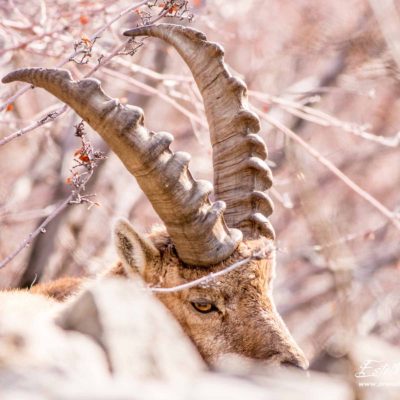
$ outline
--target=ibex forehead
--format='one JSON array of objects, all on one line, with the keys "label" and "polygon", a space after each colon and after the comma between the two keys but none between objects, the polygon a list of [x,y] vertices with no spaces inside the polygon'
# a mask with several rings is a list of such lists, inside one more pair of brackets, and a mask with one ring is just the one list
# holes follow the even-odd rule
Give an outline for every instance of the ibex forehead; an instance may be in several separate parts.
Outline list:
[{"label": "ibex forehead", "polygon": [[[209,295],[214,291],[221,296],[221,290],[224,292],[230,289],[237,297],[237,290],[246,286],[251,285],[263,291],[270,283],[274,276],[275,271],[274,260],[274,249],[272,241],[264,239],[242,241],[237,250],[226,260],[220,263],[207,268],[184,265],[176,256],[171,259],[170,255],[166,255],[170,263],[176,268],[168,268],[167,275],[175,275],[175,280],[181,284],[201,278],[210,274],[220,272],[241,261],[250,258],[248,262],[227,273],[198,286],[198,290],[208,291]],[[162,265],[166,265],[165,260]]]}]

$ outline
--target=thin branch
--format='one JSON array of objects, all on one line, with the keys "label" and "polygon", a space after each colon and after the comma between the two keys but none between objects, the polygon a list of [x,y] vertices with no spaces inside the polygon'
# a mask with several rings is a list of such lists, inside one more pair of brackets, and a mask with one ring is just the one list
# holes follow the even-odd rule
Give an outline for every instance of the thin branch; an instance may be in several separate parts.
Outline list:
[{"label": "thin branch", "polygon": [[[7,136],[0,140],[0,147],[6,144],[12,140],[36,129],[43,125],[53,121],[70,108],[66,105],[63,106],[51,113],[46,116],[40,120]],[[112,53],[107,56],[102,58],[101,63],[96,64],[84,77],[86,78],[92,75],[101,67],[106,64],[114,57],[125,47],[129,40],[127,40],[115,48]]]},{"label": "thin branch", "polygon": [[[34,123],[11,134],[0,140],[0,147],[6,144],[14,139],[34,130],[45,124],[53,121],[65,112],[69,107],[66,104],[44,118]],[[107,57],[103,57],[84,77],[85,78],[89,77],[106,64],[114,57],[118,55],[128,44],[131,41],[128,39],[115,48]],[[183,107],[167,96],[160,93],[155,89],[145,85],[148,91],[153,90],[165,100],[171,103],[184,114],[191,118],[197,119],[200,124],[205,125],[204,121],[200,120],[197,116],[191,113]],[[140,7],[148,2],[144,1],[123,11],[117,16],[95,33],[89,40],[93,40],[114,22],[130,11]],[[12,98],[8,99],[4,105],[6,106],[14,101],[17,94],[21,95],[25,92],[18,91]],[[168,10],[166,10],[153,21],[151,22],[153,23],[166,15]],[[137,86],[144,88],[140,82],[130,78]],[[56,67],[62,66],[70,60],[64,61]],[[69,57],[73,57],[78,53],[76,51]],[[32,88],[32,85],[28,85],[26,89]],[[0,112],[2,109],[0,106]]]},{"label": "thin branch", "polygon": [[185,290],[201,285],[205,285],[226,274],[233,271],[246,264],[250,261],[256,259],[260,259],[265,257],[265,251],[259,251],[246,258],[231,265],[227,267],[222,270],[215,273],[211,273],[201,278],[183,284],[168,288],[149,287],[148,289],[153,292],[158,293],[171,293]]},{"label": "thin branch", "polygon": [[0,140],[0,147],[6,144],[16,138],[25,135],[25,134],[34,130],[48,123],[52,122],[66,111],[67,111],[68,107],[67,105],[63,105],[55,111],[48,114],[43,118],[17,131],[12,133],[5,137]]},{"label": "thin branch", "polygon": [[43,218],[49,216],[53,212],[55,208],[55,204],[52,204],[45,207],[45,208],[16,211],[11,210],[4,207],[0,209],[0,221],[5,220],[9,222],[23,221],[24,222],[34,219],[35,220],[39,218]]},{"label": "thin branch", "polygon": [[7,264],[13,260],[21,251],[30,246],[35,238],[42,233],[46,233],[46,226],[59,214],[67,207],[74,198],[75,194],[73,193],[59,205],[42,223],[38,228],[27,236],[20,244],[15,251],[10,254],[4,259],[0,263],[0,269],[4,268]]},{"label": "thin branch", "polygon": [[25,48],[26,47],[30,44],[34,42],[42,39],[46,37],[51,37],[57,33],[61,33],[65,31],[65,27],[57,29],[56,29],[50,32],[45,32],[41,34],[16,45],[1,49],[0,52],[0,56],[7,52]]},{"label": "thin branch", "polygon": [[172,74],[164,73],[160,73],[153,70],[129,61],[122,58],[114,61],[115,63],[125,67],[129,69],[134,73],[140,73],[146,76],[155,80],[165,81],[188,82],[193,82],[193,78],[190,76]]},{"label": "thin branch", "polygon": [[318,110],[295,101],[278,97],[255,91],[250,91],[249,94],[258,99],[279,105],[283,109],[298,117],[322,126],[328,127],[329,126],[336,127],[369,141],[375,142],[382,145],[394,148],[400,146],[400,132],[390,137],[381,136],[367,131],[364,126],[353,123],[343,121],[320,110]]},{"label": "thin branch", "polygon": [[[144,0],[129,7],[122,11],[118,14],[106,24],[103,26],[92,35],[89,37],[92,42],[96,37],[98,37],[114,23],[124,16],[130,12],[135,10],[146,4],[147,4],[148,0]],[[7,108],[8,105],[12,103],[22,95],[30,89],[33,88],[32,85],[25,85],[12,96],[5,101],[5,103],[0,106],[0,112]],[[74,51],[69,55],[62,61],[56,65],[56,68],[60,68],[69,62],[71,58],[73,58],[77,55],[78,51]]]},{"label": "thin branch", "polygon": [[130,84],[145,91],[150,94],[155,95],[159,97],[166,102],[171,105],[184,115],[190,119],[195,121],[203,127],[207,128],[207,124],[202,118],[188,110],[166,94],[151,86],[139,81],[132,77],[128,77],[113,70],[107,68],[103,68],[102,71],[108,75],[120,79],[126,83]]},{"label": "thin branch", "polygon": [[371,195],[359,186],[335,166],[334,164],[324,157],[315,149],[307,143],[295,133],[277,120],[271,117],[257,108],[254,108],[261,118],[279,130],[302,147],[318,161],[326,167],[344,183],[358,195],[371,205],[383,215],[400,231],[400,221],[396,214],[387,208]]},{"label": "thin branch", "polygon": [[[42,233],[46,233],[46,226],[70,204],[77,204],[88,203],[90,207],[96,204],[91,199],[92,195],[80,195],[86,190],[86,185],[93,175],[94,171],[97,166],[99,161],[105,158],[102,152],[94,150],[89,141],[87,141],[83,121],[76,126],[76,131],[75,136],[79,137],[81,141],[81,148],[74,154],[74,160],[77,164],[71,169],[72,177],[67,180],[69,184],[74,185],[71,194],[58,206],[57,206],[39,226],[36,230],[30,233],[19,245],[13,252],[0,262],[0,269],[4,268],[11,261],[23,250],[31,245],[35,238]],[[83,172],[75,171],[79,168],[83,168]]]},{"label": "thin branch", "polygon": [[389,226],[389,222],[385,221],[386,222],[380,224],[379,226],[358,232],[349,233],[341,237],[336,240],[332,241],[322,244],[314,244],[295,246],[286,246],[278,247],[277,251],[294,256],[303,255],[307,251],[320,252],[325,249],[326,249],[340,245],[347,244],[359,240],[375,240],[376,234],[383,231]]}]

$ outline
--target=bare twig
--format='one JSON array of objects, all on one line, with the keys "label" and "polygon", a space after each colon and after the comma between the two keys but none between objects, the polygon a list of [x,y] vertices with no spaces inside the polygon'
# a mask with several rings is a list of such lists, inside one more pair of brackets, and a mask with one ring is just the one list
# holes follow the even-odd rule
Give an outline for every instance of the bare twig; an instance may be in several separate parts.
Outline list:
[{"label": "bare twig", "polygon": [[12,133],[5,137],[0,140],[0,146],[4,145],[16,138],[25,135],[25,134],[34,130],[48,123],[52,122],[66,111],[67,111],[68,107],[66,104],[56,110],[48,114],[43,118],[17,131]]},{"label": "bare twig", "polygon": [[132,85],[143,90],[152,95],[155,95],[159,97],[163,100],[171,105],[184,115],[190,119],[195,121],[207,129],[207,125],[204,120],[181,105],[169,96],[166,94],[151,86],[139,81],[134,78],[123,75],[111,69],[107,68],[103,68],[102,71],[108,75],[115,77],[124,81],[124,82]]},{"label": "bare twig", "polygon": [[[66,105],[64,105],[54,112],[52,112],[49,118],[50,114],[42,119],[34,123],[11,134],[0,140],[0,146],[4,145],[12,140],[36,129],[41,126],[45,124],[53,121],[65,112],[65,111],[70,108]],[[96,64],[84,77],[86,78],[92,75],[102,66],[106,64],[122,50],[126,45],[128,41],[125,41],[114,49],[107,57],[103,57],[100,63]]]},{"label": "bare twig", "polygon": [[33,42],[40,40],[46,37],[51,37],[56,34],[65,31],[66,27],[56,29],[52,31],[43,33],[30,39],[16,45],[4,48],[0,50],[0,56],[7,52],[12,51],[18,50],[19,49],[23,49]]},{"label": "bare twig", "polygon": [[[34,130],[45,124],[53,121],[61,115],[69,108],[65,105],[55,111],[44,118],[26,127],[14,132],[0,140],[0,146],[4,145],[16,138]],[[84,76],[85,78],[89,77],[106,64],[114,57],[120,54],[121,51],[129,44],[130,40],[126,40],[115,48],[108,56],[102,57],[96,65]],[[128,8],[117,15],[117,16],[91,36],[90,40],[93,41],[106,29],[114,22],[130,11],[139,8],[148,2],[144,1]],[[160,97],[174,105],[178,109],[189,117],[194,119],[201,124],[204,125],[204,121],[200,120],[197,116],[191,113],[183,107],[167,96],[160,93],[155,89],[145,85],[147,90],[153,89]],[[33,87],[32,85],[28,85],[25,91],[21,92],[23,88],[3,104],[4,108],[22,94],[28,89]],[[76,50],[70,56],[69,60],[65,60],[60,64],[57,65],[58,68],[77,55],[78,51]],[[167,14],[168,10],[166,10],[158,16],[152,23],[158,20]],[[143,84],[131,78],[136,85],[143,88]],[[15,97],[18,93],[20,94],[16,97]],[[0,112],[2,109],[0,106]]]},{"label": "bare twig", "polygon": [[300,145],[318,161],[326,167],[344,183],[358,195],[366,201],[382,214],[400,231],[400,221],[397,215],[387,208],[370,194],[359,186],[327,159],[324,157],[315,149],[307,143],[294,132],[277,120],[271,117],[255,107],[256,112],[260,115],[260,117],[283,133],[288,137]]},{"label": "bare twig", "polygon": [[63,201],[40,225],[37,229],[28,235],[20,244],[15,251],[10,254],[4,259],[0,263],[0,269],[4,268],[7,264],[13,260],[21,251],[30,246],[35,238],[42,233],[46,233],[46,226],[59,214],[65,209],[74,198],[73,192],[68,198]]},{"label": "bare twig", "polygon": [[298,117],[322,126],[329,127],[327,126],[336,127],[369,141],[377,143],[389,147],[398,147],[400,144],[400,132],[390,137],[386,137],[369,132],[368,132],[366,128],[357,124],[339,120],[339,119],[324,112],[302,104],[299,102],[270,95],[254,91],[250,91],[249,94],[264,101],[277,104],[285,110]]},{"label": "bare twig", "polygon": [[183,284],[168,288],[149,287],[148,289],[153,292],[158,293],[169,293],[181,291],[194,287],[201,285],[205,285],[226,274],[233,271],[246,264],[250,261],[256,259],[260,259],[265,257],[265,251],[259,251],[246,258],[231,265],[227,267],[222,270],[215,273],[211,273],[201,278]]},{"label": "bare twig", "polygon": [[378,233],[381,234],[389,226],[389,222],[385,221],[385,222],[373,228],[372,228],[358,232],[349,233],[333,241],[329,241],[323,244],[313,244],[297,246],[290,246],[278,247],[277,251],[283,252],[289,254],[293,256],[301,256],[306,251],[320,252],[325,249],[336,246],[350,243],[359,240],[368,240],[370,241],[375,240]]},{"label": "bare twig", "polygon": [[[98,161],[105,158],[102,153],[93,149],[91,144],[86,140],[83,122],[82,122],[76,126],[76,135],[81,139],[81,148],[75,154],[75,160],[78,164],[74,166],[72,171],[73,175],[71,178],[68,178],[67,183],[71,184],[73,187],[69,196],[55,208],[39,226],[36,230],[30,233],[10,255],[0,262],[0,269],[4,268],[7,264],[13,260],[21,251],[30,246],[35,238],[42,233],[46,233],[46,226],[70,204],[80,204],[85,203],[89,204],[89,208],[96,204],[91,199],[92,195],[87,195],[83,196],[81,193],[85,191],[86,185],[92,176],[97,165],[98,165]],[[84,172],[77,172],[75,168],[82,167]]]},{"label": "bare twig", "polygon": [[32,209],[17,211],[13,211],[6,208],[0,209],[0,221],[5,220],[13,222],[19,221],[18,222],[24,221],[25,222],[32,219],[36,220],[39,218],[43,218],[49,216],[54,210],[56,206],[55,204],[50,204],[44,208],[36,209]]},{"label": "bare twig", "polygon": [[125,67],[132,71],[134,73],[138,72],[150,78],[157,80],[166,81],[189,82],[193,82],[193,78],[190,76],[180,75],[165,73],[159,73],[153,70],[137,64],[131,62],[123,58],[115,59],[115,63]]},{"label": "bare twig", "polygon": [[[40,120],[34,123],[11,134],[0,140],[0,146],[4,145],[12,140],[36,129],[45,124],[53,121],[65,112],[69,108],[67,105],[63,105],[63,106],[48,115]],[[84,77],[86,78],[92,76],[101,66],[105,65],[123,49],[126,45],[128,41],[125,41],[114,49],[107,57],[103,57],[100,63],[96,64]]]},{"label": "bare twig", "polygon": [[[118,14],[106,24],[98,30],[92,35],[88,38],[92,41],[97,37],[98,37],[114,23],[124,16],[132,11],[137,9],[146,4],[148,0],[144,0],[129,7],[122,11]],[[7,108],[8,105],[12,103],[17,99],[23,94],[33,87],[30,85],[25,85],[12,96],[5,101],[0,107],[0,112]],[[78,54],[78,50],[76,50],[73,52],[62,61],[56,65],[58,69],[66,64]]]}]

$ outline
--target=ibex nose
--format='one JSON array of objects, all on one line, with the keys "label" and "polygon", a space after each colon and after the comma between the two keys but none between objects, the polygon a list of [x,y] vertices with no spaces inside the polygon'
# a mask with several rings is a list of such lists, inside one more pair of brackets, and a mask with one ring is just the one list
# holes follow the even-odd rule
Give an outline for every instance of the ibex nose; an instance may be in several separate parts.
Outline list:
[{"label": "ibex nose", "polygon": [[308,368],[309,363],[303,352],[289,332],[286,326],[279,315],[280,314],[275,314],[273,320],[274,334],[270,336],[273,347],[277,351],[278,355],[275,359],[283,366],[299,368],[304,370]]},{"label": "ibex nose", "polygon": [[282,361],[281,364],[282,366],[287,367],[294,368],[298,368],[304,370],[305,370],[308,368],[309,364],[308,360],[303,356],[298,356],[288,360]]},{"label": "ibex nose", "polygon": [[307,359],[302,351],[290,336],[287,342],[288,346],[281,351],[280,365],[286,367],[297,368],[305,370],[309,367],[309,363]]},{"label": "ibex nose", "polygon": [[285,338],[285,344],[280,348],[281,352],[280,365],[287,367],[292,367],[299,368],[304,370],[309,367],[309,363],[303,352],[294,340],[289,333]]}]

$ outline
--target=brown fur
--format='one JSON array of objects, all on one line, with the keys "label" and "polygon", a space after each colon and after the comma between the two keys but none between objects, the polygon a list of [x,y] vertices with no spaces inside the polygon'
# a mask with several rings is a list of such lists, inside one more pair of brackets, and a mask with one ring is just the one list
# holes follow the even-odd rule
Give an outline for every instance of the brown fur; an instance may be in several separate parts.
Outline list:
[{"label": "brown fur", "polygon": [[74,277],[65,277],[54,281],[33,286],[30,290],[30,292],[47,296],[61,302],[65,301],[68,298],[79,292],[81,286],[84,281],[84,278]]},{"label": "brown fur", "polygon": [[[172,313],[195,344],[206,361],[213,364],[221,356],[232,353],[255,359],[263,360],[273,363],[287,363],[306,368],[307,362],[302,352],[291,336],[275,308],[271,294],[274,266],[271,259],[253,260],[249,264],[231,272],[205,287],[197,287],[170,294],[157,294],[160,299]],[[161,256],[145,269],[144,276],[145,281],[154,286],[171,287],[195,280],[210,273],[208,268],[183,266],[176,254],[172,245],[163,243],[159,248]],[[252,251],[260,246],[260,241],[248,241],[241,243],[237,251],[229,258],[222,263],[212,268],[212,272],[216,272],[250,255]],[[194,309],[191,303],[198,299],[205,299],[215,304],[219,311],[206,314],[201,314]]]},{"label": "brown fur", "polygon": [[[272,251],[264,260],[253,260],[246,265],[223,276],[210,284],[172,293],[157,295],[174,316],[197,347],[200,353],[208,363],[215,363],[222,355],[235,354],[272,363],[288,363],[304,368],[308,364],[302,352],[293,339],[275,308],[272,297],[272,284],[274,271]],[[242,242],[232,256],[223,262],[210,268],[184,265],[178,257],[170,239],[165,232],[158,230],[152,232],[147,239],[138,235],[126,222],[116,229],[116,242],[121,261],[109,270],[108,274],[129,277],[141,276],[150,287],[172,287],[195,280],[212,272],[216,272],[248,256],[261,247],[272,246],[269,240],[251,240]],[[63,301],[69,296],[78,291],[84,281],[77,278],[64,278],[57,281],[34,287],[31,291],[52,297],[59,301]],[[218,310],[205,314],[200,313],[194,308],[192,303],[200,299],[214,303]]]}]

